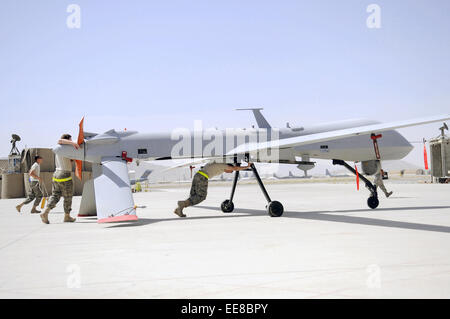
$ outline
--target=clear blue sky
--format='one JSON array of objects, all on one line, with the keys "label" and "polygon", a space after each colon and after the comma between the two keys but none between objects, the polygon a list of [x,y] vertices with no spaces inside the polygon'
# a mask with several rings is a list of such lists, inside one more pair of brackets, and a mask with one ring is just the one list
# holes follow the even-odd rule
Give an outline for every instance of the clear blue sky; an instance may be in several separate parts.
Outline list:
[{"label": "clear blue sky", "polygon": [[[81,116],[86,115],[86,130],[102,132],[112,128],[145,131],[169,130],[176,127],[192,127],[195,119],[203,119],[205,126],[232,127],[253,124],[252,115],[233,111],[237,107],[265,107],[264,113],[273,125],[284,125],[287,121],[300,125],[352,118],[371,118],[386,121],[450,112],[450,1],[358,1],[354,0],[340,1],[170,1],[28,0],[1,0],[0,5],[0,156],[6,156],[10,149],[9,139],[12,132],[21,135],[24,141],[18,146],[51,146],[63,132],[75,133]],[[410,141],[437,135],[439,124],[401,130]],[[76,2],[81,8],[81,29],[70,29],[66,26],[67,6]],[[381,29],[368,29],[366,8],[371,2],[381,6]],[[411,162],[421,163],[420,151],[408,157]]]}]

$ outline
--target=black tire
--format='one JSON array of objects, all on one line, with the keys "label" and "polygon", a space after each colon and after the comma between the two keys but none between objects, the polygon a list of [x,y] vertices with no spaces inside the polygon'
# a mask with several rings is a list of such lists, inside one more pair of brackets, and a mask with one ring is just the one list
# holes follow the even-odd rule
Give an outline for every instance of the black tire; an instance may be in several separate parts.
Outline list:
[{"label": "black tire", "polygon": [[270,217],[279,217],[283,215],[284,210],[283,206],[280,202],[276,201],[271,201],[267,206],[267,211]]},{"label": "black tire", "polygon": [[231,213],[234,209],[234,203],[229,200],[226,200],[222,202],[221,206],[221,210],[225,213]]},{"label": "black tire", "polygon": [[369,197],[367,201],[367,205],[372,209],[374,209],[378,207],[379,203],[379,201],[377,197],[372,196],[370,197]]}]

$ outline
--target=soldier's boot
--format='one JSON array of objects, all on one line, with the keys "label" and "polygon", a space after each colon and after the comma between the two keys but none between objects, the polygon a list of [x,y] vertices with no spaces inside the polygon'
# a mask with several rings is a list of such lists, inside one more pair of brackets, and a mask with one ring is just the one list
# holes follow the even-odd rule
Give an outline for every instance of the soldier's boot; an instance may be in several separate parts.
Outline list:
[{"label": "soldier's boot", "polygon": [[50,224],[49,221],[48,216],[51,209],[47,207],[44,212],[45,213],[40,214],[41,219],[44,224]]},{"label": "soldier's boot", "polygon": [[16,206],[16,210],[20,213],[21,209],[22,208],[24,204],[23,203]]},{"label": "soldier's boot", "polygon": [[174,213],[180,217],[185,217],[187,216],[183,213],[183,209],[189,206],[190,206],[190,204],[189,200],[184,200],[186,201],[179,201],[177,202],[178,206],[175,210]]},{"label": "soldier's boot", "polygon": [[33,206],[31,212],[31,214],[40,213],[42,212],[36,209],[37,206]]},{"label": "soldier's boot", "polygon": [[65,213],[64,218],[64,222],[75,222],[76,219],[71,217],[70,214],[71,213]]},{"label": "soldier's boot", "polygon": [[393,193],[393,191],[390,191],[390,192],[386,194],[386,196],[387,198],[391,196]]}]

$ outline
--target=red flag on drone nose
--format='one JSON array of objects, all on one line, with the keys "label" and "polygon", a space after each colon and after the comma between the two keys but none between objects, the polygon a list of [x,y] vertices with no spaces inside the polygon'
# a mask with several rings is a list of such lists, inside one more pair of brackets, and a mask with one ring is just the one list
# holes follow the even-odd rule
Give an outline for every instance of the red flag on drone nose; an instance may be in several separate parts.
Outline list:
[{"label": "red flag on drone nose", "polygon": [[425,170],[428,170],[428,166],[427,153],[426,146],[424,142],[424,164]]},{"label": "red flag on drone nose", "polygon": [[355,163],[356,178],[356,183],[357,189],[359,192],[359,176],[357,166]]}]

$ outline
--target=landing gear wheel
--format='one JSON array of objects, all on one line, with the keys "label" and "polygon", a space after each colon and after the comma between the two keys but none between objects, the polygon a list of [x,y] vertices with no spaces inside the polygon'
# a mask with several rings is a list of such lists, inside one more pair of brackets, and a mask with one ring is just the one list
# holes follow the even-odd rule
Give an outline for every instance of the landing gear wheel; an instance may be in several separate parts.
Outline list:
[{"label": "landing gear wheel", "polygon": [[267,210],[268,214],[272,217],[281,217],[284,211],[283,205],[280,202],[276,201],[271,201],[267,206]]},{"label": "landing gear wheel", "polygon": [[222,202],[221,206],[221,210],[225,213],[229,213],[233,211],[234,209],[234,204],[230,200],[226,200]]},{"label": "landing gear wheel", "polygon": [[368,198],[367,203],[370,208],[373,209],[377,208],[379,204],[379,201],[377,197],[372,196]]}]

